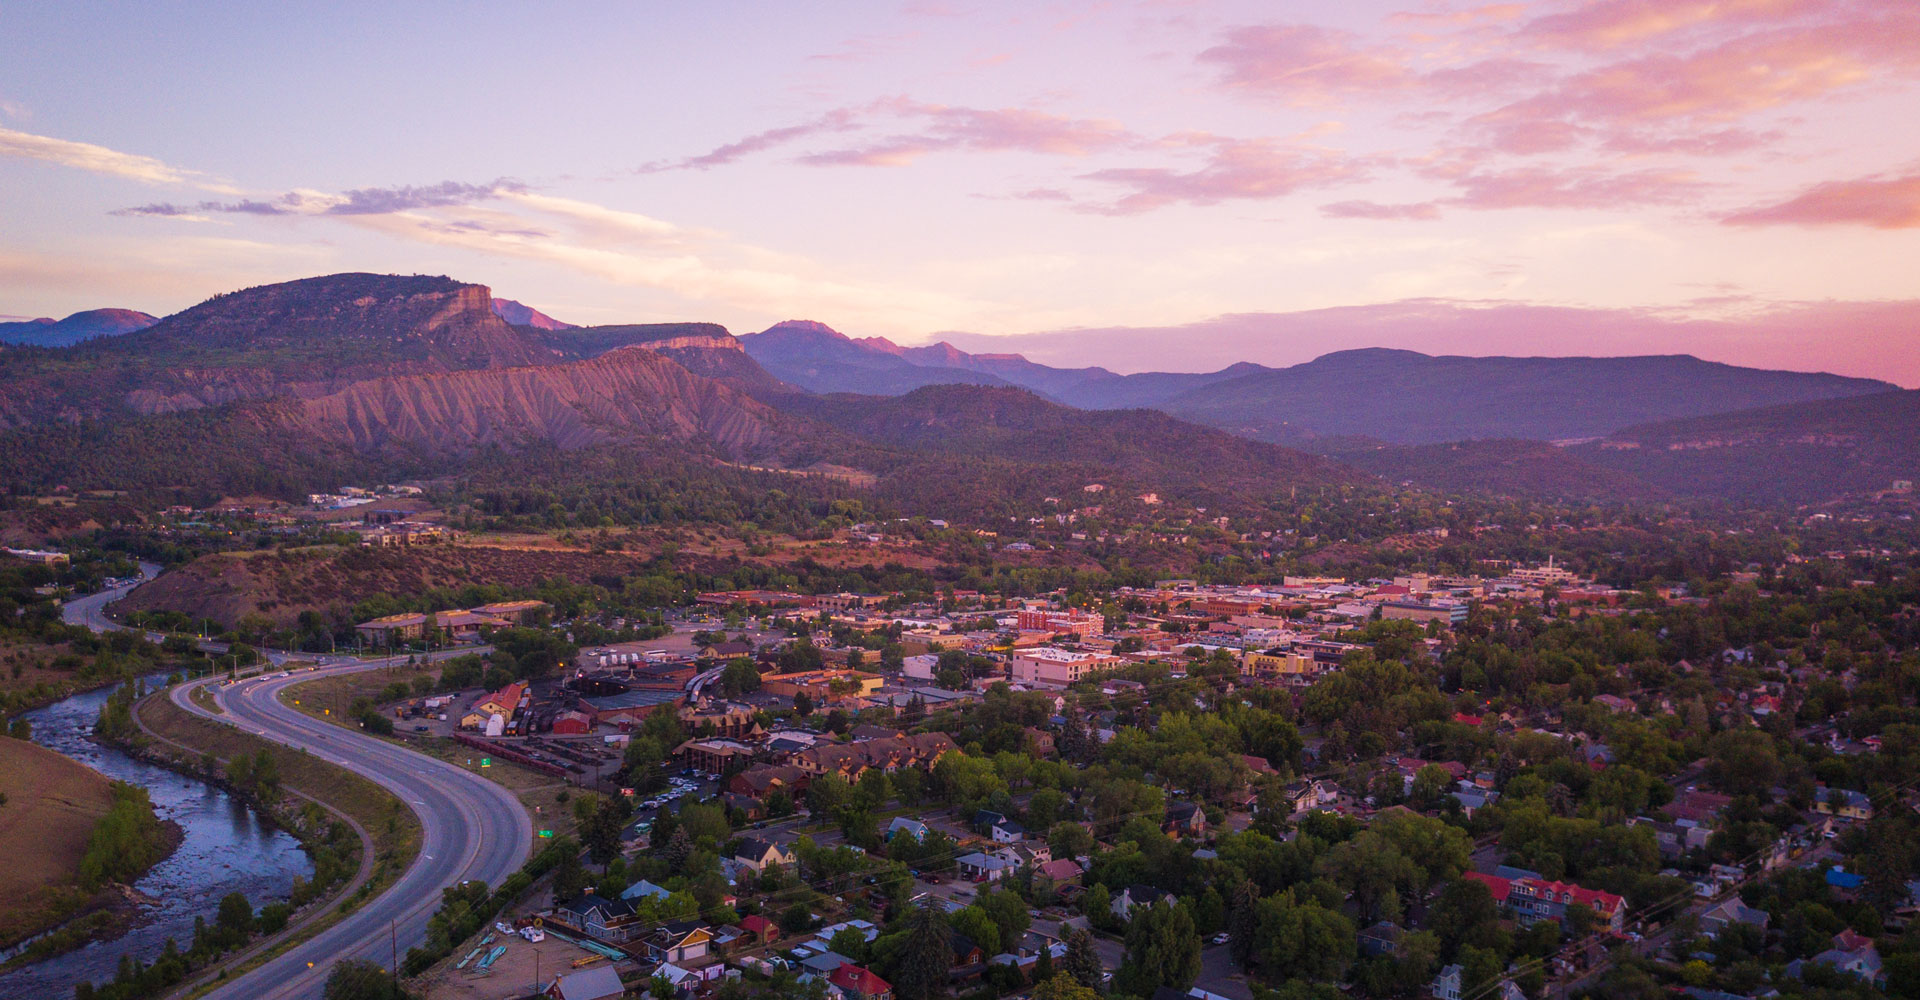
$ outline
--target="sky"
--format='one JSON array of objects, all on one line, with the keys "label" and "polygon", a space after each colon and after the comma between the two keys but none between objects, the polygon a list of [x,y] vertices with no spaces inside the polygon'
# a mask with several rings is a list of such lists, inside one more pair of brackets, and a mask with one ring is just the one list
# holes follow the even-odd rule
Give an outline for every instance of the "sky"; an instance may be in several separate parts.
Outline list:
[{"label": "sky", "polygon": [[1920,380],[1920,0],[1647,0],[977,3],[962,0],[764,4],[711,0],[703,4],[73,3],[0,6],[0,315],[40,317],[111,305],[165,314],[234,288],[339,271],[450,274],[578,324],[706,319],[746,333],[786,318],[813,318],[855,335],[1030,352],[1039,360],[1131,370],[1199,370],[1237,359],[1286,364],[1354,346],[1485,354],[1695,353],[1718,361]]}]

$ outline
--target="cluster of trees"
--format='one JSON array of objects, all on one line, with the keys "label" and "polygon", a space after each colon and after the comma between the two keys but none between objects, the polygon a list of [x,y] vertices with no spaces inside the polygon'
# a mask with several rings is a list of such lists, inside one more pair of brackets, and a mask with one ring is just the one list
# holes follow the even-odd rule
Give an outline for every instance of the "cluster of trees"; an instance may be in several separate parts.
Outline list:
[{"label": "cluster of trees", "polygon": [[130,883],[163,858],[171,849],[169,830],[157,817],[145,789],[115,780],[110,789],[111,800],[107,813],[98,820],[90,833],[79,867],[81,885],[90,891],[112,882]]}]

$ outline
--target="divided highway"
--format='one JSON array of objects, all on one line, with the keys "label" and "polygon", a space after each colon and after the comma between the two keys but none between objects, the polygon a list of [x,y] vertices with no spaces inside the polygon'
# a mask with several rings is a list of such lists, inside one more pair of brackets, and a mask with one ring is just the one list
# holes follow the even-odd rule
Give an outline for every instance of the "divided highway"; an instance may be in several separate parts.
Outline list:
[{"label": "divided highway", "polygon": [[[425,939],[428,919],[438,906],[443,888],[475,878],[495,887],[525,863],[532,846],[532,820],[518,800],[500,785],[462,768],[304,715],[278,699],[287,687],[313,678],[378,668],[385,662],[323,664],[288,676],[268,675],[224,686],[218,676],[175,686],[168,696],[183,709],[310,753],[359,773],[394,793],[416,813],[422,826],[422,851],[405,873],[381,895],[312,938],[258,968],[206,994],[209,1000],[318,1000],[330,966],[343,959],[362,958],[387,966]],[[120,627],[103,617],[103,606],[128,592],[130,586],[68,603],[66,620],[100,630]],[[222,713],[210,713],[191,700],[191,689],[207,685]]]}]

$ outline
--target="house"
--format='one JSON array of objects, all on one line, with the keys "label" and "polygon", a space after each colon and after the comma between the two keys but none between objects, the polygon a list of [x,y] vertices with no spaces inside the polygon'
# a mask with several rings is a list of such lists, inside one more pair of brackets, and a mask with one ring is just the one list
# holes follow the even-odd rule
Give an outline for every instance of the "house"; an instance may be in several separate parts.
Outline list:
[{"label": "house", "polygon": [[1191,802],[1174,802],[1167,805],[1162,825],[1163,831],[1176,838],[1204,836],[1208,827],[1204,811],[1199,804]]},{"label": "house", "polygon": [[1444,967],[1432,982],[1430,991],[1435,1000],[1461,1000],[1463,965],[1453,964]]},{"label": "house", "polygon": [[923,842],[929,832],[929,828],[922,822],[904,817],[895,817],[889,825],[885,833],[885,839],[891,841],[897,834],[903,834],[916,842]]},{"label": "house", "polygon": [[1062,858],[1043,863],[1037,867],[1038,873],[1058,885],[1072,883],[1079,879],[1083,873],[1083,869],[1075,860]]},{"label": "house", "polygon": [[1164,899],[1170,898],[1170,894],[1149,886],[1138,884],[1128,886],[1112,898],[1110,906],[1113,913],[1123,919],[1127,919],[1135,906],[1150,906]]},{"label": "house", "polygon": [[644,898],[664,900],[670,897],[670,891],[649,881],[643,879],[630,886],[620,894],[620,898],[629,902],[635,902]]},{"label": "house", "polygon": [[1004,858],[972,851],[955,859],[955,864],[961,877],[977,882],[987,882],[996,881],[1009,875],[1015,870],[1016,865]]},{"label": "house", "polygon": [[759,874],[767,865],[777,864],[790,869],[798,861],[792,849],[778,844],[755,837],[744,837],[735,856],[735,861]]},{"label": "house", "polygon": [[626,900],[605,898],[589,893],[556,907],[556,917],[591,936],[613,942],[627,941],[638,928],[636,912],[632,904]]},{"label": "house", "polygon": [[1871,800],[1865,793],[1852,790],[1818,786],[1813,805],[1816,812],[1862,821],[1871,820],[1874,812]]},{"label": "house", "polygon": [[714,937],[710,928],[701,921],[674,921],[662,925],[644,940],[649,959],[661,963],[680,963],[706,957]]},{"label": "house", "polygon": [[1848,929],[1834,936],[1832,947],[1808,959],[1790,962],[1786,970],[1789,976],[1799,979],[1808,965],[1825,965],[1877,985],[1884,982],[1885,976],[1882,960],[1873,941]]},{"label": "house", "polygon": [[948,936],[951,959],[949,974],[950,978],[969,978],[977,975],[982,971],[985,958],[984,950],[968,936],[957,931],[949,930]]},{"label": "house", "polygon": [[1707,910],[1700,917],[1701,928],[1711,935],[1717,935],[1732,924],[1744,924],[1756,927],[1764,932],[1768,927],[1771,915],[1766,911],[1748,906],[1736,896]]},{"label": "house", "polygon": [[1357,943],[1361,954],[1365,957],[1392,956],[1396,954],[1398,947],[1406,932],[1397,925],[1390,922],[1382,921],[1362,930],[1357,936]]},{"label": "house", "polygon": [[761,915],[756,914],[741,918],[738,928],[747,935],[755,945],[770,944],[780,939],[782,932],[776,923]]},{"label": "house", "polygon": [[1011,844],[1020,842],[1026,836],[1026,828],[1016,821],[1009,819],[1003,819],[993,824],[989,831],[990,839],[997,844]]},{"label": "house", "polygon": [[892,1000],[893,992],[890,984],[866,968],[848,963],[835,968],[827,976],[828,983],[839,990],[850,1000]]},{"label": "house", "polygon": [[1568,883],[1541,879],[1530,875],[1511,878],[1468,871],[1462,877],[1486,884],[1495,902],[1511,912],[1522,926],[1529,926],[1540,920],[1550,919],[1565,926],[1569,906],[1584,905],[1594,912],[1601,924],[1617,932],[1623,929],[1625,907],[1623,898],[1617,895]]},{"label": "house", "polygon": [[625,988],[613,966],[601,965],[596,967],[557,976],[541,995],[549,1000],[606,1000],[625,996]]},{"label": "house", "polygon": [[987,833],[996,825],[1007,821],[1008,817],[995,811],[984,809],[976,811],[970,825],[976,830],[983,833]]}]

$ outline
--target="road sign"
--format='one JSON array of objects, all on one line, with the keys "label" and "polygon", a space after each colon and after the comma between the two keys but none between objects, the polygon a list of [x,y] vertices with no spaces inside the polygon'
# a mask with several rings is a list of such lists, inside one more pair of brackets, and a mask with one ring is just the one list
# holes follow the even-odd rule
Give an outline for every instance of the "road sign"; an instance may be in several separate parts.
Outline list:
[{"label": "road sign", "polygon": [[538,836],[541,838],[552,838],[554,835],[553,830],[549,829],[543,829],[538,832]]},{"label": "road sign", "polygon": [[491,767],[491,760],[487,757],[483,757],[481,760],[481,767]]}]

